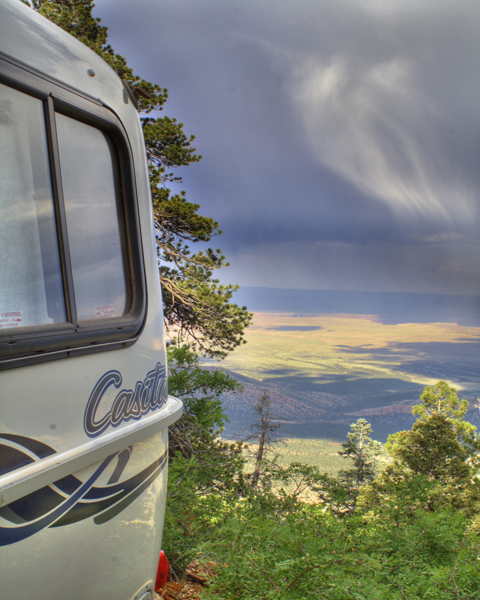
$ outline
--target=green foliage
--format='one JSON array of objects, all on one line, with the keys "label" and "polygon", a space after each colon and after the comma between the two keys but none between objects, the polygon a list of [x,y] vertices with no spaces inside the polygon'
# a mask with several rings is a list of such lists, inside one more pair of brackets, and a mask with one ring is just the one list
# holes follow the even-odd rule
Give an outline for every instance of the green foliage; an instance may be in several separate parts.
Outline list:
[{"label": "green foliage", "polygon": [[458,399],[455,389],[451,388],[443,381],[439,381],[434,387],[426,387],[421,396],[422,403],[414,407],[413,412],[420,416],[410,431],[401,431],[389,437],[387,449],[396,462],[384,475],[384,479],[396,476],[409,478],[411,472],[415,475],[422,475],[425,479],[434,481],[440,484],[431,502],[438,506],[446,502],[472,512],[477,507],[480,496],[480,484],[477,476],[479,471],[479,441],[475,434],[475,427],[463,419],[468,407],[467,401]]},{"label": "green foliage", "polygon": [[215,557],[219,566],[213,585],[204,597],[213,597],[217,594],[224,599],[287,599],[326,598],[334,600],[364,599],[368,600],[429,598],[433,600],[476,599],[480,583],[477,561],[479,548],[478,535],[468,530],[468,522],[462,514],[453,514],[451,510],[440,513],[419,511],[399,524],[384,514],[375,518],[357,512],[339,519],[315,506],[299,503],[295,509],[279,519],[277,510],[259,512],[256,506],[244,503],[201,549],[210,558]]},{"label": "green foliage", "polygon": [[453,478],[458,481],[472,478],[472,470],[466,461],[470,455],[459,440],[452,425],[446,416],[441,414],[433,414],[425,420],[418,420],[409,432],[400,432],[395,435],[394,442],[389,446],[392,456],[415,473],[419,473],[436,480]]},{"label": "green foliage", "polygon": [[353,492],[352,498],[355,498],[358,488],[374,479],[379,459],[382,452],[382,445],[377,441],[370,439],[369,434],[373,431],[371,426],[365,419],[359,418],[357,422],[351,425],[351,431],[347,435],[347,442],[342,444],[343,450],[338,453],[346,459],[350,459],[353,463],[352,468],[340,471],[340,477],[347,487]]},{"label": "green foliage", "polygon": [[222,233],[214,219],[197,214],[200,206],[186,200],[185,192],[173,195],[166,185],[170,182],[181,183],[181,177],[175,176],[173,170],[201,160],[192,144],[195,138],[184,133],[183,124],[167,116],[150,116],[156,112],[161,111],[168,97],[168,91],[137,76],[127,64],[126,59],[115,52],[108,42],[108,28],[99,24],[101,20],[91,15],[94,5],[92,0],[31,0],[30,6],[85,44],[104,59],[129,86],[137,100],[145,141],[156,231],[160,278],[163,290],[165,323],[168,329],[174,331],[207,355],[222,357],[243,342],[244,329],[250,324],[252,316],[246,308],[229,303],[238,287],[234,285],[220,285],[218,280],[213,278],[213,270],[228,266],[220,250],[207,249],[203,252],[190,253],[189,244],[199,242],[209,242],[213,237]]},{"label": "green foliage", "polygon": [[257,485],[262,472],[262,468],[264,464],[271,464],[266,455],[273,452],[273,446],[284,440],[279,438],[281,431],[286,429],[278,422],[274,412],[270,395],[265,388],[254,406],[254,411],[258,418],[250,427],[250,433],[245,440],[258,442],[258,446],[255,453],[255,467],[251,476],[252,484]]},{"label": "green foliage", "polygon": [[412,411],[414,415],[419,415],[421,419],[426,419],[430,416],[437,414],[445,415],[451,419],[455,419],[454,423],[458,426],[460,431],[471,430],[473,426],[463,421],[457,420],[464,416],[468,409],[468,400],[459,400],[455,389],[450,387],[445,381],[439,381],[433,386],[426,386],[420,397],[422,403],[415,406]]},{"label": "green foliage", "polygon": [[[449,600],[477,600],[480,587],[480,571],[478,566],[480,522],[476,517],[479,505],[472,495],[472,482],[465,479],[455,481],[448,470],[440,469],[437,477],[393,463],[374,479],[373,463],[378,457],[380,447],[369,438],[371,427],[365,420],[353,424],[343,452],[354,461],[354,475],[335,480],[322,474],[314,467],[293,463],[287,468],[271,464],[259,487],[250,489],[248,495],[237,501],[235,511],[226,516],[199,549],[201,555],[218,563],[218,571],[211,587],[203,595],[209,598],[219,597],[228,600],[328,598],[334,600],[416,599]],[[445,424],[445,416],[435,413],[421,422],[431,429],[421,429],[425,440],[430,434],[435,447],[436,419]],[[449,447],[451,463],[465,464],[462,446],[455,437]],[[305,490],[316,491],[319,503],[307,504],[301,499]],[[356,485],[358,497],[355,513],[348,510],[352,485]],[[451,439],[452,428],[442,431],[443,438]],[[428,452],[421,447],[416,453]]]},{"label": "green foliage", "polygon": [[304,499],[305,492],[315,492],[320,497],[325,509],[335,514],[338,507],[345,500],[345,490],[336,480],[321,472],[317,467],[295,462],[285,467],[273,460],[267,463],[258,488],[253,485],[247,490],[248,502],[248,509],[254,514],[269,515],[279,522],[305,504]]},{"label": "green foliage", "polygon": [[[265,463],[260,485],[252,486],[242,475],[242,461],[239,454],[237,466],[230,471],[222,461],[197,452],[188,459],[178,452],[170,466],[169,507],[167,511],[164,546],[176,569],[194,558],[217,563],[217,573],[210,587],[203,590],[204,597],[228,600],[298,600],[323,598],[333,600],[414,600],[418,598],[434,600],[477,600],[480,583],[478,560],[480,545],[479,497],[474,497],[472,481],[456,480],[441,469],[437,478],[394,462],[373,480],[372,469],[362,466],[377,457],[377,444],[369,447],[371,426],[363,420],[353,425],[343,451],[355,461],[360,454],[359,471],[364,474],[363,484],[358,483],[356,511],[349,510],[352,496],[352,480],[331,478],[315,467],[297,463],[284,467],[274,461]],[[204,380],[197,360],[188,349],[173,349],[172,354],[174,390],[190,400],[186,414],[196,415],[208,427],[219,427],[223,421],[220,404],[214,404],[210,413],[208,401],[200,411],[194,394],[215,396],[222,388]],[[317,502],[305,502],[305,493],[316,494]],[[432,424],[432,420],[446,416],[435,414],[420,422]],[[218,466],[209,470],[204,466],[209,461]],[[460,446],[453,444],[450,448],[463,451]]]},{"label": "green foliage", "polygon": [[222,370],[213,370],[202,368],[197,355],[187,346],[169,348],[169,393],[182,399],[184,406],[184,415],[169,428],[169,453],[170,457],[168,493],[163,545],[174,568],[184,567],[194,555],[197,545],[224,516],[231,510],[232,500],[237,498],[239,489],[243,488],[243,469],[245,461],[242,452],[242,444],[224,441],[219,437],[226,419],[219,397],[222,393],[241,389],[240,384]]},{"label": "green foliage", "polygon": [[478,452],[480,448],[475,436],[476,428],[474,425],[463,419],[468,409],[469,405],[467,399],[459,400],[455,388],[450,387],[445,381],[438,381],[435,386],[427,386],[424,390],[420,397],[422,402],[413,408],[413,414],[419,416],[419,420],[425,422],[435,416],[443,416],[451,424],[454,434],[467,452]]},{"label": "green foliage", "polygon": [[211,432],[221,430],[226,420],[219,397],[223,393],[230,391],[242,391],[242,386],[223,370],[201,368],[199,358],[187,344],[180,347],[173,347],[168,349],[169,374],[169,392],[175,396],[181,398],[184,405],[184,417],[192,417],[196,419],[200,427]]},{"label": "green foliage", "polygon": [[169,392],[181,399],[184,404],[184,415],[168,429],[170,440],[169,447],[170,457],[180,462],[189,474],[189,478],[195,478],[196,482],[194,489],[196,494],[203,494],[208,490],[224,491],[236,488],[243,472],[244,459],[242,453],[242,444],[223,441],[219,436],[227,419],[223,411],[219,396],[226,391],[233,391],[243,389],[239,383],[222,370],[208,370],[200,367],[198,356],[187,346],[169,349]]}]

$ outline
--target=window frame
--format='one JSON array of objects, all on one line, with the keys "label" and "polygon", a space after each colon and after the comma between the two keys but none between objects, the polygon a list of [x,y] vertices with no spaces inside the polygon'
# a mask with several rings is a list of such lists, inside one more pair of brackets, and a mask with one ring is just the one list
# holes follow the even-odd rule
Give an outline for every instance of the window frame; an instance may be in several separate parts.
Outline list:
[{"label": "window frame", "polygon": [[[7,55],[0,53],[0,83],[43,101],[50,172],[66,314],[66,322],[4,329],[0,331],[0,370],[94,352],[111,350],[130,346],[136,342],[144,326],[147,310],[147,296],[142,241],[140,226],[132,149],[126,131],[114,111],[100,100],[92,97],[36,70]],[[72,267],[70,257],[65,209],[62,186],[59,150],[56,135],[55,112],[97,128],[109,137],[116,154],[113,165],[120,187],[116,192],[119,198],[117,206],[119,218],[119,230],[122,243],[127,301],[126,313],[121,316],[78,321],[75,304]]]}]

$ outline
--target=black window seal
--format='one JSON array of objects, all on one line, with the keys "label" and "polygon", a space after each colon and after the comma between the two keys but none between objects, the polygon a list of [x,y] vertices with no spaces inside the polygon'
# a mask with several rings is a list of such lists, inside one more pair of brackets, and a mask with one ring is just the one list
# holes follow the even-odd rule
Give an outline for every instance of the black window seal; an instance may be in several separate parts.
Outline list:
[{"label": "black window seal", "polygon": [[[130,346],[136,342],[144,327],[147,310],[147,294],[142,244],[132,149],[126,132],[116,113],[101,101],[42,73],[0,52],[0,83],[18,90],[42,101],[45,108],[45,120],[51,177],[56,219],[67,321],[60,323],[0,330],[0,370],[8,369],[93,352],[112,350]],[[111,138],[117,157],[121,199],[120,204],[120,232],[124,249],[125,276],[128,306],[125,314],[119,317],[78,321],[75,308],[72,272],[70,260],[54,116],[56,112],[76,119],[101,130]]]},{"label": "black window seal", "polygon": [[68,232],[66,222],[66,214],[60,168],[59,148],[58,148],[55,117],[55,108],[52,95],[49,95],[44,105],[45,109],[47,139],[53,198],[56,218],[56,225],[62,275],[64,284],[63,289],[65,299],[66,313],[67,320],[75,327],[77,323],[76,307],[74,297],[73,279],[68,238]]}]

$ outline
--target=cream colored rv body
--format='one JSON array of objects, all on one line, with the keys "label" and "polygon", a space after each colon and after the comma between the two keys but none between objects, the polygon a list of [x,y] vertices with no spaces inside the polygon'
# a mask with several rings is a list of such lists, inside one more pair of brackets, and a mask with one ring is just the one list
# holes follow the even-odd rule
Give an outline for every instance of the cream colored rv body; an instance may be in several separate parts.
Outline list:
[{"label": "cream colored rv body", "polygon": [[152,598],[161,544],[166,492],[168,426],[181,415],[181,402],[168,395],[163,319],[145,149],[133,93],[94,52],[17,0],[0,0],[0,599],[71,600],[147,600]]}]

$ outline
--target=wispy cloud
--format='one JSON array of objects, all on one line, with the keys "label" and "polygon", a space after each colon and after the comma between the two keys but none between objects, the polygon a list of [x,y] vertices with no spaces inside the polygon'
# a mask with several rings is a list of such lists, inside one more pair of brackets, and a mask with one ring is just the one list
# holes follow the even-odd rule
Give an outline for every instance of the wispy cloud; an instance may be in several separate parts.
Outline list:
[{"label": "wispy cloud", "polygon": [[301,116],[310,145],[317,160],[366,194],[385,202],[395,211],[463,223],[473,218],[477,209],[474,189],[460,177],[451,166],[448,155],[442,149],[443,141],[438,132],[438,124],[432,99],[424,93],[414,64],[401,57],[369,63],[359,57],[336,55],[325,61],[315,57],[297,55],[291,57],[291,97]]},{"label": "wispy cloud", "polygon": [[467,275],[476,276],[476,270],[464,264],[459,261],[450,261],[443,264],[438,267],[432,269],[431,273],[440,277],[447,278],[453,275]]},{"label": "wispy cloud", "polygon": [[205,159],[181,173],[190,200],[201,205],[201,212],[220,221],[224,234],[219,242],[233,266],[218,273],[222,281],[249,285],[304,288],[479,294],[479,256],[478,247],[480,128],[479,41],[480,3],[476,0],[264,0],[255,3],[242,0],[135,0],[96,0],[95,14],[108,26],[112,46],[127,57],[138,73],[169,88],[170,98],[165,111],[186,124],[186,132],[196,134],[195,146]]}]

